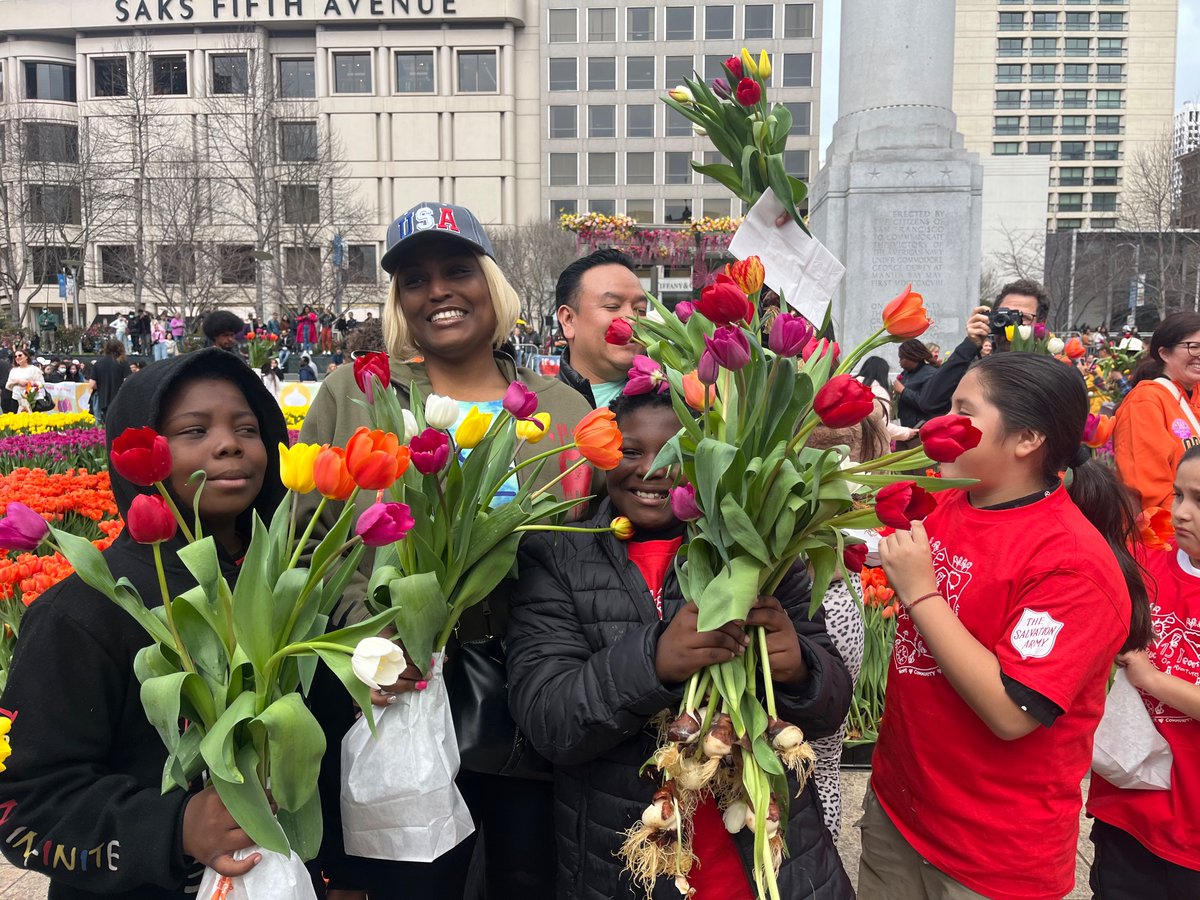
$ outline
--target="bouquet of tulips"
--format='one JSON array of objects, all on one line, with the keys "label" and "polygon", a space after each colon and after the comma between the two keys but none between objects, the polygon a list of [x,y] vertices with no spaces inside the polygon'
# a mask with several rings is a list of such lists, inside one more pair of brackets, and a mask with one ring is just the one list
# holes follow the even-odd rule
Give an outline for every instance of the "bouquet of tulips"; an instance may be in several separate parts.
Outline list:
[{"label": "bouquet of tulips", "polygon": [[[442,670],[446,646],[463,613],[489,596],[513,569],[521,536],[535,530],[577,530],[558,524],[581,500],[559,500],[550,490],[564,479],[590,481],[589,464],[608,470],[620,461],[621,436],[608,409],[593,411],[575,427],[573,442],[517,460],[524,445],[539,443],[551,430],[550,414],[537,411],[538,395],[519,382],[511,383],[496,416],[473,407],[461,420],[457,400],[432,394],[424,399],[413,386],[409,412],[390,388],[390,363],[385,353],[374,353],[355,359],[355,375],[375,430],[360,429],[347,445],[348,458],[377,459],[381,477],[370,487],[391,495],[376,519],[409,536],[378,550],[368,586],[367,605],[392,617],[403,648],[402,661],[410,661],[425,674],[423,690],[402,695],[382,714],[379,739],[372,742],[361,723],[348,733],[343,744],[343,834],[348,852],[380,858],[430,860],[447,851],[470,833],[470,818],[453,783],[459,763]],[[559,474],[537,487],[539,471],[553,459]],[[379,760],[405,758],[406,766],[381,765]],[[628,522],[617,519],[611,529],[588,529],[621,532]]]},{"label": "bouquet of tulips", "polygon": [[[850,465],[846,448],[806,448],[806,439],[819,426],[838,429],[861,424],[875,409],[873,392],[850,374],[859,360],[883,344],[916,336],[930,325],[920,295],[908,288],[885,306],[881,329],[841,360],[837,344],[818,338],[805,318],[787,312],[777,316],[763,347],[757,310],[764,269],[756,256],[729,266],[694,304],[680,304],[673,313],[651,298],[657,316],[615,323],[606,339],[618,344],[634,338],[646,351],[635,359],[625,393],[668,390],[683,426],[652,466],[679,465],[686,480],[671,491],[672,508],[690,526],[677,568],[684,597],[698,605],[701,631],[743,620],[760,595],[772,594],[796,561],[804,558],[812,570],[814,603],[819,603],[836,570],[858,572],[862,562],[861,544],[843,534],[846,529],[908,526],[935,506],[930,492],[964,483],[903,474],[936,461],[949,461],[979,442],[980,434],[964,416],[946,416],[927,422],[920,431],[925,446]],[[689,681],[682,704],[652,762],[664,777],[661,794],[627,835],[622,854],[635,881],[651,893],[658,877],[672,877],[685,895],[691,860],[689,816],[704,792],[716,798],[731,832],[754,828],[754,877],[760,897],[778,897],[776,874],[783,852],[790,771],[802,786],[814,760],[799,728],[779,718],[764,632],[760,630],[743,658],[701,670]]]},{"label": "bouquet of tulips", "polygon": [[267,363],[277,353],[278,334],[272,333],[265,330],[261,330],[257,332],[249,331],[246,336],[249,366],[257,370]]},{"label": "bouquet of tulips", "polygon": [[[87,585],[110,598],[136,620],[153,640],[136,656],[135,667],[147,716],[169,751],[163,774],[163,789],[186,789],[199,777],[212,784],[238,825],[264,850],[264,858],[248,877],[264,884],[296,883],[295,897],[313,895],[300,860],[315,856],[321,837],[321,811],[315,783],[325,744],[322,730],[298,692],[310,684],[319,657],[366,708],[370,692],[353,674],[352,655],[360,639],[377,633],[392,616],[388,611],[351,627],[326,633],[329,613],[359,561],[369,535],[351,534],[352,504],[317,547],[307,568],[297,565],[304,540],[297,537],[289,492],[268,529],[257,516],[235,587],[222,576],[214,538],[204,536],[198,513],[193,524],[183,517],[164,484],[173,469],[168,441],[149,427],[125,430],[114,442],[111,453],[112,468],[134,484],[156,487],[158,494],[138,494],[126,515],[126,528],[134,540],[151,546],[163,595],[161,606],[150,608],[126,579],[116,580],[93,542],[47,524],[42,518],[11,503],[0,532],[24,535],[23,548],[45,543],[62,553]],[[317,483],[326,496],[348,499],[359,489],[345,468],[343,450],[320,447],[314,463],[325,477]],[[177,554],[198,584],[178,597],[168,595],[160,546],[180,532],[188,539]],[[227,891],[233,883],[208,870],[205,884]],[[295,466],[288,466],[284,477],[295,490]],[[196,498],[197,507],[204,476],[202,470],[191,476],[201,482]]]}]

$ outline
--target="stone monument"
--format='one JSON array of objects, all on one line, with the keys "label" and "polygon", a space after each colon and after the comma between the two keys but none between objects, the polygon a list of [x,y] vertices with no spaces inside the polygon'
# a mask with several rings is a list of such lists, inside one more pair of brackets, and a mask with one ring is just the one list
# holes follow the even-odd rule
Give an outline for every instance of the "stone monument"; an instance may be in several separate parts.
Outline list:
[{"label": "stone monument", "polygon": [[940,343],[946,354],[962,339],[969,310],[978,303],[980,278],[982,169],[977,155],[966,151],[951,108],[954,64],[955,0],[842,0],[839,115],[825,164],[813,185],[811,207],[812,232],[846,265],[847,273],[833,301],[832,319],[839,342],[852,347],[879,326],[881,308],[910,281],[924,296],[934,325],[921,339]]}]

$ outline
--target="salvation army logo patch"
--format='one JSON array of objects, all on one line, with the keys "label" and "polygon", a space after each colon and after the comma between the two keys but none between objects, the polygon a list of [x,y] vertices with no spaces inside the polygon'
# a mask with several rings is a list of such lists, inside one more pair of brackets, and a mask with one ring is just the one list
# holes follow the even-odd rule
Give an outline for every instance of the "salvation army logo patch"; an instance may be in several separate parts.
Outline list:
[{"label": "salvation army logo patch", "polygon": [[1192,431],[1188,424],[1182,419],[1176,418],[1171,425],[1171,430],[1173,434],[1181,440],[1185,440],[1192,437]]},{"label": "salvation army logo patch", "polygon": [[1047,657],[1053,648],[1057,637],[1064,624],[1052,618],[1048,613],[1025,608],[1010,637],[1011,644],[1024,659]]}]

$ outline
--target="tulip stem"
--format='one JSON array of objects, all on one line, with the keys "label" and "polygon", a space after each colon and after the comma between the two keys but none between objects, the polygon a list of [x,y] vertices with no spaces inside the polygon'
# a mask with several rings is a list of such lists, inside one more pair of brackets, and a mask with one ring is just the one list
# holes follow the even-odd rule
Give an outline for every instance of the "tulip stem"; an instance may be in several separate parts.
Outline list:
[{"label": "tulip stem", "polygon": [[[322,496],[321,500],[311,517],[302,536],[296,546],[287,568],[295,568],[304,549],[316,525],[328,502],[328,497]],[[294,525],[294,518],[295,502],[292,506]]]},{"label": "tulip stem", "polygon": [[162,482],[158,481],[153,484],[157,489],[170,509],[185,536],[190,543],[196,541],[192,531],[182,516],[174,500]]},{"label": "tulip stem", "polygon": [[581,458],[574,463],[545,485],[532,493],[529,499],[534,500],[540,495],[548,491],[571,473],[588,462],[586,458]]},{"label": "tulip stem", "polygon": [[288,552],[290,553],[294,545],[296,522],[296,510],[298,497],[294,497],[289,510],[289,523],[287,541]]},{"label": "tulip stem", "polygon": [[159,585],[162,596],[166,623],[174,641],[175,649],[186,672],[195,674],[196,670],[178,631],[173,614],[170,593],[166,581],[162,558],[160,542],[154,542],[152,548]]},{"label": "tulip stem", "polygon": [[884,455],[873,460],[869,460],[856,466],[844,469],[840,473],[843,477],[858,474],[866,474],[877,472],[881,469],[892,469],[902,464],[912,461],[925,455],[923,446],[919,445],[908,449]]},{"label": "tulip stem", "polygon": [[587,528],[567,526],[547,525],[525,525],[514,528],[514,532],[548,531],[558,532],[591,533],[597,534],[614,533],[614,529],[610,526],[606,527]]},{"label": "tulip stem", "polygon": [[759,659],[763,675],[765,697],[768,715],[772,719],[778,719],[775,696],[767,643],[767,630],[763,627],[756,628],[759,651]]},{"label": "tulip stem", "polygon": [[693,711],[697,687],[702,670],[698,670],[689,678],[687,690],[685,696],[683,713],[689,714]]}]

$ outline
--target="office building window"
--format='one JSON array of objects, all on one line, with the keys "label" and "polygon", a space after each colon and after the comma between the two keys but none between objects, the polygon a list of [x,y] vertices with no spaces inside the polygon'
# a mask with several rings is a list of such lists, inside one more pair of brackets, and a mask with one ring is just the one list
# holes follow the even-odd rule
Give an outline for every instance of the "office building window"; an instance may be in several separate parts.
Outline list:
[{"label": "office building window", "polygon": [[999,12],[998,30],[1003,31],[1020,31],[1025,29],[1025,20],[1024,13],[1018,12]]},{"label": "office building window", "polygon": [[1064,56],[1071,57],[1086,57],[1090,56],[1090,38],[1068,37],[1064,43]]},{"label": "office building window", "polygon": [[576,153],[550,153],[550,169],[549,182],[551,186],[562,185],[569,185],[573,186],[578,184],[578,166]]},{"label": "office building window", "polygon": [[998,109],[1008,110],[1021,108],[1022,98],[1022,92],[1019,90],[997,90],[995,93],[995,108]]},{"label": "office building window", "polygon": [[627,199],[625,202],[625,214],[632,218],[640,224],[649,224],[655,222],[654,207],[654,201],[651,199]]},{"label": "office building window", "polygon": [[812,38],[814,31],[814,4],[808,3],[787,3],[784,7],[784,38]]},{"label": "office building window", "polygon": [[549,91],[577,91],[577,61],[574,57],[549,58]]},{"label": "office building window", "polygon": [[1123,94],[1123,90],[1096,90],[1096,94],[1095,107],[1103,109],[1119,109],[1124,107]]},{"label": "office building window", "polygon": [[1120,183],[1117,167],[1094,167],[1092,170],[1092,184],[1095,186],[1118,186]]},{"label": "office building window", "polygon": [[1031,55],[1035,57],[1053,57],[1059,55],[1058,42],[1056,38],[1034,37],[1031,41]]},{"label": "office building window", "polygon": [[1103,160],[1108,161],[1121,159],[1121,142],[1111,141],[1096,141],[1093,147],[1093,158],[1097,160]]},{"label": "office building window", "polygon": [[1101,57],[1122,57],[1126,55],[1125,38],[1099,38],[1097,42],[1097,55]]},{"label": "office building window", "polygon": [[573,43],[577,41],[577,13],[575,9],[560,9],[548,9],[549,23],[549,43]]},{"label": "office building window", "polygon": [[435,67],[434,52],[430,51],[407,51],[397,52],[395,56],[396,74],[396,92],[403,94],[435,93]]},{"label": "office building window", "polygon": [[731,215],[731,199],[727,198],[703,198],[702,203],[702,216],[710,218],[716,218],[727,217]]},{"label": "office building window", "polygon": [[998,135],[1015,135],[1020,133],[1020,126],[1021,118],[1018,116],[998,116],[994,118],[994,133]]},{"label": "office building window", "polygon": [[1032,64],[1030,67],[1030,78],[1032,82],[1038,83],[1055,82],[1057,79],[1057,65],[1052,63],[1050,64]]},{"label": "office building window", "polygon": [[1100,12],[1098,15],[1098,26],[1100,31],[1122,31],[1126,29],[1126,20],[1124,12]]},{"label": "office building window", "polygon": [[1085,169],[1080,167],[1064,167],[1059,169],[1058,180],[1058,186],[1072,187],[1081,186],[1085,185]]},{"label": "office building window", "polygon": [[1024,52],[1024,40],[1021,38],[999,38],[997,44],[997,56],[1002,57],[1021,57]]},{"label": "office building window", "polygon": [[684,82],[684,79],[691,78],[694,73],[694,59],[690,56],[666,56],[665,61],[665,84],[668,90]]},{"label": "office building window", "polygon": [[578,134],[577,121],[578,108],[574,106],[549,106],[549,120],[550,138],[576,138]]},{"label": "office building window", "polygon": [[108,284],[122,284],[131,283],[133,279],[133,273],[136,263],[133,245],[111,245],[100,247],[101,275],[101,282]]},{"label": "office building window", "polygon": [[248,245],[223,244],[218,247],[218,260],[222,284],[253,284],[256,279],[256,261],[252,255],[254,248]]},{"label": "office building window", "polygon": [[626,184],[634,185],[639,184],[655,184],[655,177],[654,152],[629,152],[625,154],[626,160]]},{"label": "office building window", "polygon": [[1086,31],[1091,30],[1091,14],[1088,12],[1067,12],[1065,15],[1065,29],[1068,31]]},{"label": "office building window", "polygon": [[78,130],[76,125],[40,122],[24,122],[23,127],[24,144],[23,149],[23,162],[77,163],[79,159],[78,146]]},{"label": "office building window", "polygon": [[654,7],[632,7],[627,9],[627,29],[626,40],[631,41],[651,41],[655,40],[654,15]]},{"label": "office building window", "polygon": [[496,93],[498,89],[498,54],[496,50],[461,51],[457,52],[458,86],[458,93]]},{"label": "office building window", "polygon": [[[1055,120],[1054,116],[1030,116],[1028,120],[1028,126],[1027,133],[1031,135],[1045,135],[1054,133],[1054,124]],[[1011,132],[1001,132],[1004,133],[1013,133]]]},{"label": "office building window", "polygon": [[1070,219],[1059,219],[1056,224],[1057,230],[1061,232],[1077,230],[1082,228],[1083,219],[1072,218]]},{"label": "office building window", "polygon": [[1053,90],[1038,89],[1029,91],[1029,107],[1032,109],[1041,109],[1054,108],[1056,104],[1056,92]]},{"label": "office building window", "polygon": [[[73,258],[73,254],[79,251],[63,246],[35,246],[30,248],[31,258],[30,284],[56,284],[58,274],[66,272],[65,259]],[[76,273],[77,280],[82,284],[82,271]]]},{"label": "office building window", "polygon": [[626,90],[655,89],[655,84],[654,74],[655,70],[655,58],[651,56],[629,56],[626,60]]},{"label": "office building window", "polygon": [[81,225],[81,191],[79,185],[65,184],[47,184],[35,183],[27,185],[28,213],[29,221],[36,223],[62,226],[67,225]]},{"label": "office building window", "polygon": [[1060,158],[1066,160],[1082,160],[1086,158],[1086,142],[1076,141],[1063,141],[1060,145]]},{"label": "office building window", "polygon": [[810,154],[808,150],[784,150],[784,165],[787,173],[803,180],[809,179]]},{"label": "office building window", "polygon": [[278,63],[278,71],[279,97],[286,99],[298,99],[315,98],[316,94],[315,75],[315,64],[313,58],[301,58],[297,59],[281,59]]},{"label": "office building window", "polygon": [[1029,141],[1026,146],[1026,151],[1027,155],[1039,156],[1050,156],[1053,152],[1053,141],[1037,141],[1039,142]]},{"label": "office building window", "polygon": [[93,59],[94,95],[98,97],[128,96],[128,61],[125,56]]},{"label": "office building window", "polygon": [[1020,142],[998,142],[993,144],[993,155],[1015,155],[1019,154]]},{"label": "office building window", "polygon": [[784,53],[783,87],[812,87],[812,53]]},{"label": "office building window", "polygon": [[616,138],[616,107],[612,105],[588,105],[588,137],[593,138]]},{"label": "office building window", "polygon": [[666,40],[693,40],[695,36],[694,23],[694,9],[690,7],[678,7],[672,6],[666,8]]},{"label": "office building window", "polygon": [[316,224],[319,219],[319,193],[317,185],[311,184],[291,184],[281,186],[283,205],[283,221],[287,224]]},{"label": "office building window", "polygon": [[1033,12],[1033,30],[1057,30],[1059,25],[1057,12]]},{"label": "office building window", "polygon": [[35,100],[73,102],[77,101],[76,86],[76,67],[72,65],[44,62],[25,62],[26,98]]},{"label": "office building window", "polygon": [[668,151],[664,153],[665,173],[665,184],[692,184],[691,153],[686,151]]},{"label": "office building window", "polygon": [[788,102],[783,104],[792,115],[792,123],[788,133],[794,135],[807,135],[811,133],[811,102]]},{"label": "office building window", "polygon": [[1097,81],[1104,83],[1109,83],[1124,82],[1124,64],[1109,64],[1098,64],[1096,67],[1096,73]]},{"label": "office building window", "polygon": [[770,39],[774,37],[773,26],[774,6],[767,4],[756,4],[744,6],[744,38],[749,39]]},{"label": "office building window", "polygon": [[552,221],[556,221],[561,215],[575,215],[578,211],[578,204],[576,200],[566,199],[550,200],[550,216]]},{"label": "office building window", "polygon": [[376,284],[378,267],[377,260],[377,248],[375,244],[349,245],[346,272],[346,282],[354,284]]},{"label": "office building window", "polygon": [[1088,107],[1088,91],[1084,89],[1067,89],[1062,92],[1062,105],[1064,109],[1079,109]]},{"label": "office building window", "polygon": [[1063,69],[1063,79],[1064,83],[1085,83],[1089,81],[1090,66],[1086,63],[1065,63]]},{"label": "office building window", "polygon": [[1117,212],[1117,195],[1114,193],[1093,193],[1091,196],[1091,212]]},{"label": "office building window", "polygon": [[590,198],[588,202],[590,211],[600,215],[605,215],[610,216],[615,215],[616,209],[616,201],[612,199],[608,199]]},{"label": "office building window", "polygon": [[996,81],[999,83],[1017,83],[1022,81],[1023,73],[1023,65],[1019,64],[998,64],[996,67]]},{"label": "office building window", "polygon": [[594,8],[588,10],[588,40],[594,42],[616,42],[616,30],[617,12],[615,8]]},{"label": "office building window", "polygon": [[1116,115],[1097,115],[1095,118],[1095,133],[1099,135],[1105,135],[1120,134],[1122,130],[1122,120],[1120,116]]},{"label": "office building window", "polygon": [[703,77],[706,82],[711,83],[714,79],[719,78],[725,79],[728,83],[728,76],[725,71],[722,64],[728,57],[723,54],[706,54],[703,58]]},{"label": "office building window", "polygon": [[691,221],[692,217],[692,204],[690,200],[682,199],[668,199],[664,201],[664,216],[663,218],[665,223],[682,223]]},{"label": "office building window", "polygon": [[286,162],[317,160],[318,150],[317,125],[315,121],[280,122],[280,139],[281,159]]},{"label": "office building window", "polygon": [[666,107],[665,114],[665,135],[669,137],[685,137],[692,135],[692,123],[674,108]]},{"label": "office building window", "polygon": [[159,267],[162,279],[165,283],[176,284],[189,284],[195,282],[196,270],[196,257],[194,247],[184,244],[167,244],[158,246],[157,251]]},{"label": "office building window", "polygon": [[588,90],[614,90],[616,86],[615,57],[588,57]]},{"label": "office building window", "polygon": [[1067,115],[1062,117],[1061,124],[1061,134],[1072,135],[1085,134],[1087,131],[1087,125],[1088,117],[1085,115]]},{"label": "office building window", "polygon": [[732,40],[734,32],[733,22],[734,18],[734,7],[727,5],[705,7],[705,39],[712,40]]},{"label": "office building window", "polygon": [[[702,158],[703,165],[708,166],[716,164],[727,164],[720,153],[717,151],[704,151]],[[706,174],[701,176],[702,183],[707,184],[714,184],[718,183],[716,179]]]},{"label": "office building window", "polygon": [[616,154],[612,152],[589,152],[587,156],[588,174],[588,185],[616,185]]},{"label": "office building window", "polygon": [[1083,208],[1083,193],[1061,193],[1057,195],[1057,210],[1061,212],[1080,212]]},{"label": "office building window", "polygon": [[211,92],[215,95],[233,95],[246,94],[248,87],[248,62],[246,54],[222,54],[211,56]]},{"label": "office building window", "polygon": [[334,92],[341,94],[371,94],[373,90],[372,67],[372,53],[337,53],[333,54],[334,66]]},{"label": "office building window", "polygon": [[316,285],[320,283],[321,267],[321,259],[319,247],[285,247],[285,278],[287,283],[297,285]]},{"label": "office building window", "polygon": [[627,122],[626,137],[630,138],[649,137],[654,137],[654,105],[638,104],[627,106]]}]

